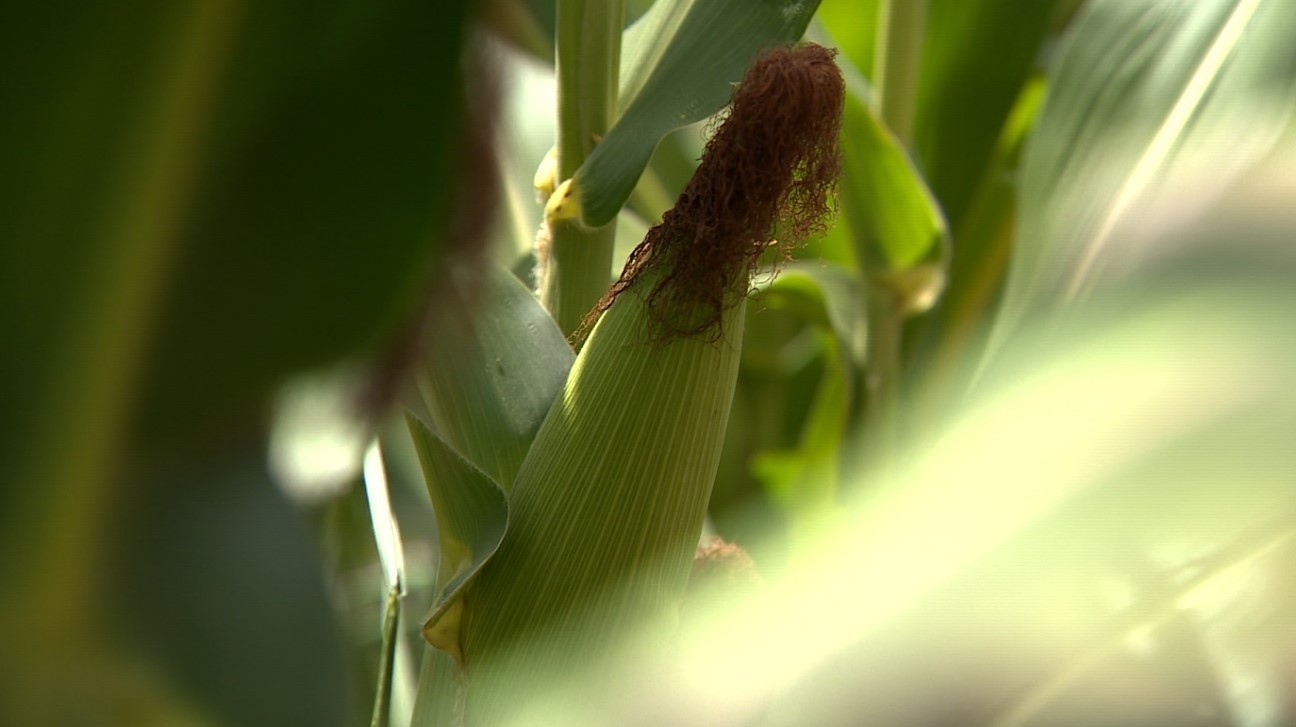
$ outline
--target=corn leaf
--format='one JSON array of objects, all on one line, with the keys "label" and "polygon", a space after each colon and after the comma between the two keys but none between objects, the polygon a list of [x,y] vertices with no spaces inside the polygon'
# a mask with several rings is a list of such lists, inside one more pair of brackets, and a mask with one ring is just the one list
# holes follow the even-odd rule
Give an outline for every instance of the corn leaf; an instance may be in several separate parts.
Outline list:
[{"label": "corn leaf", "polygon": [[914,133],[915,153],[948,221],[957,230],[976,190],[985,179],[988,166],[1008,116],[1032,69],[1058,4],[1057,0],[931,0],[927,12],[927,32],[922,53]]},{"label": "corn leaf", "polygon": [[495,552],[504,536],[509,518],[508,503],[500,486],[457,454],[422,422],[408,413],[406,418],[438,522],[439,558],[434,602],[424,624],[424,634],[430,643],[462,661],[459,649],[458,620],[460,608],[457,598]]},{"label": "corn leaf", "polygon": [[442,727],[462,724],[462,705],[464,696],[461,692],[461,672],[452,655],[428,645],[424,646],[410,727]]},{"label": "corn leaf", "polygon": [[882,280],[900,294],[909,308],[922,308],[939,294],[950,252],[950,239],[945,219],[938,204],[909,155],[898,140],[871,111],[858,83],[851,83],[852,74],[848,73],[848,89],[843,118],[842,147],[844,158],[841,206],[855,240],[858,256],[873,280]]},{"label": "corn leaf", "polygon": [[1119,227],[1173,219],[1180,225],[1233,184],[1267,152],[1286,125],[1296,90],[1296,6],[1285,0],[1204,0],[1192,3],[1170,3],[1153,0],[1097,0],[1082,10],[1059,60],[1054,82],[1024,160],[1018,240],[1003,304],[1000,333],[1010,332],[1028,312],[1081,298],[1099,281],[1110,277],[1148,249],[1155,236],[1142,235],[1143,245],[1121,249],[1113,244]]},{"label": "corn leaf", "polygon": [[[492,264],[483,276],[480,292],[460,276],[450,287],[446,318],[439,321],[416,379],[422,399],[431,417],[430,426],[449,445],[508,492],[535,435],[567,375],[575,356],[558,327],[532,294],[506,268]],[[465,319],[456,312],[476,307],[479,312],[475,318]]]},{"label": "corn leaf", "polygon": [[854,273],[835,264],[823,262],[814,263],[797,261],[784,266],[777,277],[763,281],[756,286],[759,296],[756,300],[774,307],[786,307],[794,310],[807,320],[829,330],[841,344],[844,365],[862,365],[866,355],[867,334],[866,327],[864,282]]},{"label": "corn leaf", "polygon": [[[294,373],[370,352],[408,315],[409,293],[442,253],[458,114],[460,38],[467,2],[401,2],[364,8],[346,2],[176,3],[156,0],[109,7],[51,3],[18,7],[0,29],[8,60],[0,66],[0,89],[17,98],[0,120],[5,231],[0,250],[0,340],[0,398],[6,409],[0,455],[16,486],[0,488],[0,588],[5,594],[0,672],[23,675],[20,688],[0,694],[0,721],[9,725],[80,721],[68,709],[111,721],[118,706],[139,717],[159,695],[202,704],[195,712],[220,723],[348,723],[344,666],[310,537],[258,462],[265,455],[262,422],[273,389]],[[116,550],[116,539],[148,535],[168,567],[139,580],[121,573],[143,565]],[[96,680],[105,661],[111,671],[165,673],[148,696]],[[110,613],[131,614],[132,631],[115,632]],[[117,662],[107,642],[130,654]]]},{"label": "corn leaf", "polygon": [[[586,700],[580,683],[545,695],[525,713],[529,724],[594,725],[648,704],[663,724],[685,723],[942,724],[954,708],[984,724],[1190,723],[1202,708],[1268,717],[1259,723],[1287,724],[1293,715],[1286,675],[1294,642],[1288,624],[1296,602],[1290,574],[1296,559],[1296,497],[1288,483],[1296,459],[1288,442],[1296,414],[1289,362],[1296,353],[1289,314],[1295,301],[1290,284],[1292,255],[1280,271],[1246,270],[1221,284],[1216,278],[1233,236],[1188,276],[1132,287],[1077,316],[1038,322],[991,363],[975,400],[914,450],[901,479],[867,494],[840,537],[825,537],[816,551],[751,602],[724,603],[690,630],[687,645],[653,652],[631,645],[617,688]],[[783,637],[789,614],[796,614],[794,635]]]},{"label": "corn leaf", "polygon": [[852,65],[860,70],[865,77],[872,78],[872,65],[874,60],[877,35],[877,22],[879,14],[879,0],[824,0],[820,6],[816,18],[831,36],[832,42],[823,44],[837,46],[846,56]]},{"label": "corn leaf", "polygon": [[795,448],[759,451],[752,462],[752,471],[772,497],[794,517],[794,525],[816,521],[834,508],[839,483],[838,458],[850,411],[857,371],[864,366],[867,339],[864,282],[848,271],[830,264],[792,263],[784,268],[778,277],[758,287],[757,305],[791,310],[818,328],[817,336],[824,360],[824,368]]},{"label": "corn leaf", "polygon": [[772,46],[791,43],[800,38],[819,4],[818,0],[660,0],[624,34],[622,56],[620,117],[574,176],[584,224],[595,228],[611,221],[629,197],[659,141],[670,131],[711,116],[728,102],[731,91],[757,53]]},{"label": "corn leaf", "polygon": [[[736,379],[742,335],[743,304],[731,307],[724,316],[724,341],[683,337],[664,342],[649,342],[640,284],[621,295],[595,327],[579,355],[562,395],[555,401],[518,476],[511,498],[510,529],[498,553],[484,568],[465,607],[463,643],[470,667],[468,716],[490,724],[511,704],[578,665],[596,663],[626,630],[647,621],[671,619],[681,597],[701,530]],[[515,651],[520,639],[542,637],[542,644]]]}]

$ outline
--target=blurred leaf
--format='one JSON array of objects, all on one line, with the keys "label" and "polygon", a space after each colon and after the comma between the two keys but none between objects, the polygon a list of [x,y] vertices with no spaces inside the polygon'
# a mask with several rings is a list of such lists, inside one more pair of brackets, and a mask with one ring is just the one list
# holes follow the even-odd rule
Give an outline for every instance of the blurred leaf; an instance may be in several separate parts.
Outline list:
[{"label": "blurred leaf", "polygon": [[921,60],[914,137],[915,152],[948,221],[957,228],[985,174],[1005,122],[1036,61],[1055,10],[1056,0],[930,0],[927,16],[927,32]]},{"label": "blurred leaf", "polygon": [[860,96],[848,93],[844,116],[843,145],[844,159],[842,207],[851,225],[867,246],[865,257],[890,270],[908,270],[927,260],[943,261],[948,252],[948,233],[942,213],[912,161],[897,140],[868,109]]},{"label": "blurred leaf", "polygon": [[866,353],[865,348],[867,341],[864,282],[854,273],[835,264],[824,262],[794,262],[785,266],[776,277],[758,284],[759,300],[773,306],[793,308],[808,321],[818,324],[831,332],[842,347],[843,363],[849,366],[863,364]]},{"label": "blurred leaf", "polygon": [[409,715],[405,713],[403,721],[394,712],[394,705],[401,698],[392,696],[402,691],[412,694],[412,681],[397,684],[403,674],[398,673],[397,658],[401,644],[402,600],[407,594],[408,577],[405,562],[403,538],[392,507],[391,495],[384,463],[385,458],[378,441],[374,438],[365,452],[363,464],[363,482],[372,532],[385,589],[378,672],[371,721],[372,727],[384,727],[392,721],[407,722]]},{"label": "blurred leaf", "polygon": [[833,43],[850,59],[851,64],[860,70],[866,78],[873,78],[873,66],[879,11],[879,0],[825,0],[820,6],[817,17],[831,35]]},{"label": "blurred leaf", "polygon": [[[855,240],[859,256],[872,279],[881,283],[900,298],[904,310],[917,311],[930,306],[940,292],[950,251],[949,233],[942,212],[912,160],[896,138],[869,109],[854,84],[850,84],[844,111],[842,146],[844,159],[841,206]],[[848,83],[854,75],[847,73]]]},{"label": "blurred leaf", "polygon": [[772,308],[790,309],[819,329],[816,338],[825,363],[795,448],[757,451],[751,464],[753,473],[771,495],[793,518],[794,527],[815,523],[837,505],[839,451],[852,404],[855,372],[863,366],[867,339],[864,282],[842,268],[826,263],[791,263],[776,278],[757,287],[762,290],[756,302]]},{"label": "blurred leaf", "polygon": [[584,224],[594,228],[610,222],[629,197],[659,141],[670,131],[711,116],[729,101],[733,84],[739,81],[754,57],[763,49],[799,40],[818,5],[818,0],[659,0],[626,32],[623,41],[619,107],[623,113],[575,174]]},{"label": "blurred leaf", "polygon": [[1181,225],[1236,181],[1265,154],[1287,122],[1296,90],[1296,8],[1284,0],[1208,0],[1187,4],[1142,0],[1097,0],[1080,11],[1060,58],[1052,86],[1024,162],[1018,241],[1004,299],[999,331],[1007,334],[1028,311],[1075,300],[1100,278],[1113,275],[1157,241],[1147,234],[1139,247],[1119,249],[1111,244],[1118,226],[1141,223],[1150,216],[1176,217]]},{"label": "blurred leaf", "polygon": [[[165,676],[164,684],[192,700],[214,724],[352,724],[364,711],[348,688],[344,646],[311,532],[303,519],[271,479],[265,463],[264,432],[252,431],[179,465],[129,479],[130,504],[114,523],[116,531],[98,547],[111,554],[99,605],[84,617],[100,629],[115,640],[125,663],[143,664]],[[60,710],[79,710],[86,719],[63,722],[52,714],[23,724],[83,724],[98,721],[96,694],[104,685],[84,681],[75,665],[98,656],[92,641],[59,666],[56,679],[64,691]],[[134,724],[135,720],[126,715],[112,724]],[[52,654],[61,653],[52,641],[45,644]]]},{"label": "blurred leaf", "polygon": [[1014,243],[1018,188],[1017,175],[1023,143],[1036,118],[1045,92],[1043,77],[1034,78],[1025,88],[1005,125],[988,170],[954,233],[948,281],[942,297],[931,312],[911,322],[906,339],[910,361],[922,361],[922,395],[911,409],[910,420],[920,426],[943,417],[947,407],[964,393],[973,372],[967,370],[964,362],[980,358],[1001,296]]},{"label": "blurred leaf", "polygon": [[[561,390],[575,355],[554,320],[530,292],[504,267],[492,264],[485,272],[478,291],[472,281],[459,274],[449,286],[416,380],[438,436],[508,492],[553,399]],[[466,318],[463,311],[476,311]]]},{"label": "blurred leaf", "polygon": [[[277,497],[271,479],[206,471],[263,454],[256,442],[272,387],[295,371],[371,349],[399,323],[442,247],[459,113],[459,57],[466,2],[361,7],[351,3],[153,3],[108,7],[55,2],[18,8],[0,30],[0,91],[22,100],[0,119],[0,151],[10,172],[0,182],[6,228],[0,251],[0,335],[17,354],[4,356],[0,368],[7,425],[0,452],[19,486],[0,489],[0,588],[4,641],[24,633],[49,655],[50,669],[26,668],[25,715],[0,722],[43,723],[42,709],[94,701],[92,685],[66,676],[61,667],[95,657],[101,642],[118,640],[91,602],[150,600],[159,612],[206,624],[220,657],[180,670],[175,690],[202,694],[205,703],[238,704],[249,681],[265,675],[228,664],[258,661],[281,668],[272,693],[253,690],[262,716],[291,713],[341,670],[339,654],[280,643],[276,634],[229,638],[259,606],[229,606],[230,595],[301,588],[320,610],[291,600],[303,631],[331,629],[317,570],[303,554],[288,575],[259,571],[231,574],[208,604],[190,598],[214,574],[183,567],[126,595],[106,564],[115,554],[105,545],[137,507],[153,508],[145,483],[161,479],[179,490],[202,487],[214,503],[248,485],[260,494],[233,503],[218,526],[213,510],[161,499],[185,512],[186,523],[158,511],[169,538],[154,545],[213,557],[240,543],[259,549],[261,539],[227,526],[248,517],[292,542],[282,553],[297,552],[308,540],[288,506],[266,508],[256,497]],[[174,621],[163,618],[142,624],[139,643],[177,639]],[[315,700],[328,714],[305,718],[320,725],[348,718],[334,700]],[[21,644],[1,658],[6,662],[26,652]],[[281,633],[283,618],[263,619]],[[264,648],[276,658],[250,658]]]},{"label": "blurred leaf", "polygon": [[[378,9],[339,3],[331,9],[304,3],[250,5],[235,41],[203,147],[206,155],[178,236],[184,242],[163,313],[142,421],[145,433],[170,439],[178,420],[198,425],[207,412],[230,415],[283,374],[375,345],[400,322],[442,245],[455,191],[451,178],[457,160],[459,33],[465,2],[429,6],[410,2]],[[239,393],[210,384],[228,381]]]},{"label": "blurred leaf", "polygon": [[402,592],[399,585],[392,585],[387,595],[382,628],[382,640],[380,650],[379,676],[376,691],[376,696],[371,719],[371,727],[386,727],[390,722],[390,714],[392,707],[392,691],[397,649],[400,636],[399,630]]},{"label": "blurred leaf", "polygon": [[[1230,251],[1223,245],[1169,278],[1136,282],[1073,316],[1036,316],[987,368],[975,400],[914,450],[902,477],[867,493],[845,527],[773,582],[761,599],[723,603],[688,632],[683,646],[659,634],[638,637],[627,649],[620,686],[593,699],[572,700],[572,692],[547,692],[525,713],[529,724],[606,724],[654,705],[654,719],[671,724],[748,724],[763,717],[776,724],[994,724],[1017,699],[1028,700],[1032,724],[1231,724],[1247,713],[1260,724],[1290,724],[1291,613],[1296,613],[1296,591],[1291,585],[1296,494],[1289,485],[1295,460],[1287,436],[1296,424],[1296,393],[1289,376],[1296,345],[1289,312],[1296,309],[1290,266],[1268,273],[1269,260],[1252,256],[1221,279],[1216,262]],[[795,613],[795,638],[769,640],[770,625],[783,623]]]},{"label": "blurred leaf", "polygon": [[464,659],[459,646],[459,615],[462,608],[459,596],[499,547],[508,526],[509,507],[505,494],[499,485],[456,453],[415,416],[407,415],[407,421],[437,518],[440,561],[436,581],[436,593],[431,610],[425,620],[424,635],[436,647],[451,654],[461,665]]},{"label": "blurred leaf", "polygon": [[794,533],[795,537],[805,540],[822,524],[821,520],[836,509],[839,484],[839,453],[846,430],[851,404],[852,371],[843,368],[839,342],[828,333],[822,333],[825,365],[796,449],[792,450],[768,450],[756,453],[752,462],[752,471],[775,501],[793,515],[793,527],[809,527],[809,532]]}]

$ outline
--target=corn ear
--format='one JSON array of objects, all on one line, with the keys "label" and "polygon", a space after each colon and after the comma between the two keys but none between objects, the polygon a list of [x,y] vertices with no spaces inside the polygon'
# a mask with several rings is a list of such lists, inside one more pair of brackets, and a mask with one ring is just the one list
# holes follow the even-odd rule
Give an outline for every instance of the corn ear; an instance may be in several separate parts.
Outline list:
[{"label": "corn ear", "polygon": [[574,664],[588,664],[629,630],[662,619],[674,619],[688,576],[716,471],[738,370],[745,304],[742,299],[725,312],[720,341],[684,336],[660,343],[649,339],[647,311],[639,287],[618,298],[592,331],[559,398],[555,401],[516,480],[511,497],[510,529],[497,554],[484,568],[464,606],[462,644],[469,666],[468,715],[489,723],[507,698],[521,698],[538,675],[551,676]]},{"label": "corn ear", "polygon": [[631,254],[622,275],[586,320],[602,313],[533,441],[509,494],[509,528],[493,558],[483,565],[470,591],[430,624],[438,637],[457,633],[458,642],[442,645],[460,655],[467,720],[475,724],[498,724],[512,705],[521,704],[562,679],[574,667],[607,675],[615,649],[628,637],[676,620],[715,476],[737,376],[749,278],[771,246],[776,225],[784,238],[782,249],[824,227],[841,162],[837,146],[843,83],[831,50],[810,44],[797,48],[774,48],[755,61],[732,98],[730,114],[708,142],[702,161],[677,203]]}]

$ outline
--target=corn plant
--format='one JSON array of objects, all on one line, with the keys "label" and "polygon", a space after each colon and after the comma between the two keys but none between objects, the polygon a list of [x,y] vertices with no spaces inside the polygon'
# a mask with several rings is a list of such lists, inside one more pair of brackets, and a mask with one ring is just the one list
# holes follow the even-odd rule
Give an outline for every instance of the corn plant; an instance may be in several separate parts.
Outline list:
[{"label": "corn plant", "polygon": [[145,2],[107,9],[28,6],[4,25],[6,210],[0,258],[9,485],[0,491],[0,724],[987,724],[1287,724],[1296,720],[1290,677],[1296,400],[1291,381],[1296,173],[1296,7],[1284,0],[488,0],[431,4]]}]

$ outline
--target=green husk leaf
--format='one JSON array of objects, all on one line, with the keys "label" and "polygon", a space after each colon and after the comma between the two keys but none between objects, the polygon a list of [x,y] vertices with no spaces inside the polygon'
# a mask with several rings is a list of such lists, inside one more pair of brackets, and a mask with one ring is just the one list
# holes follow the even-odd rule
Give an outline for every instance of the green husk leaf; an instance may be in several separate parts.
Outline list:
[{"label": "green husk leaf", "polygon": [[508,526],[509,506],[502,488],[488,476],[456,453],[421,421],[408,413],[406,418],[437,518],[440,550],[440,559],[436,582],[436,596],[423,628],[424,637],[434,646],[450,654],[462,665],[463,658],[458,633],[461,604],[459,596],[499,547]]},{"label": "green husk leaf", "polygon": [[489,266],[478,292],[461,277],[454,282],[447,311],[478,309],[477,317],[467,320],[452,312],[439,322],[417,378],[419,390],[437,434],[449,445],[508,492],[534,436],[567,375],[575,356],[561,331],[533,295],[515,276],[501,265]]},{"label": "green husk leaf", "polygon": [[430,646],[424,645],[411,723],[411,727],[439,727],[462,724],[462,704],[465,697],[463,675],[451,654]]},{"label": "green husk leaf", "polygon": [[465,613],[463,643],[472,665],[469,716],[485,719],[506,707],[504,698],[523,698],[529,689],[574,666],[588,663],[626,631],[658,619],[671,619],[683,593],[717,466],[738,369],[744,307],[742,300],[725,311],[723,340],[714,343],[697,336],[652,342],[641,286],[622,294],[594,328],[578,358],[561,397],[556,400],[514,485],[509,533],[495,558],[483,569]]},{"label": "green husk leaf", "polygon": [[659,141],[670,131],[706,118],[724,106],[751,61],[762,50],[794,42],[801,37],[819,4],[818,0],[660,0],[624,35],[619,119],[574,175],[583,223],[595,228],[611,221],[629,197]]}]

